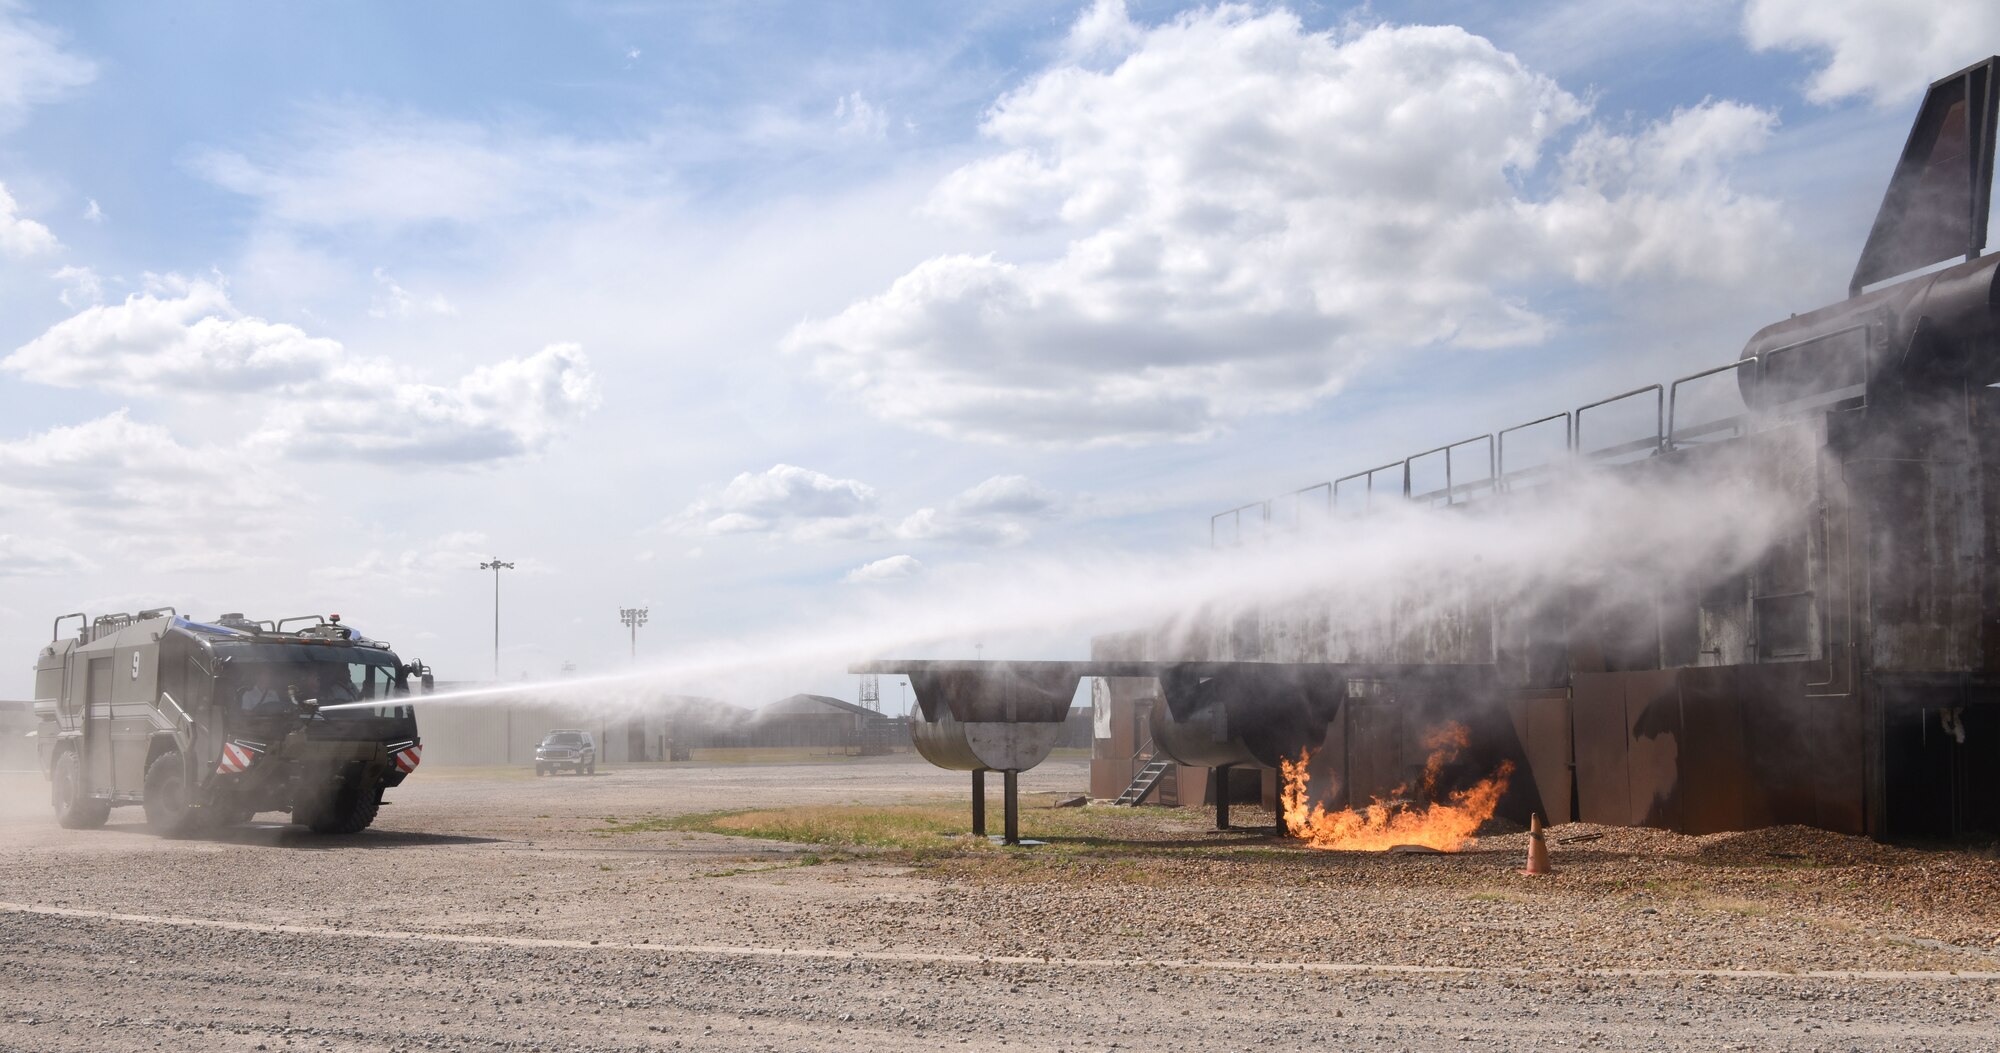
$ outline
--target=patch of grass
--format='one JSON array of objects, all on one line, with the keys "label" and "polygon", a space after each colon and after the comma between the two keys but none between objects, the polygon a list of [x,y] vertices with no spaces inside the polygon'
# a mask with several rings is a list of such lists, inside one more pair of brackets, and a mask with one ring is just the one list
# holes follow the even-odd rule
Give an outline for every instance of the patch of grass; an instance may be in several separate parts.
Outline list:
[{"label": "patch of grass", "polygon": [[1771,915],[1774,911],[1770,904],[1740,897],[1717,895],[1697,895],[1693,900],[1700,906],[1710,910],[1735,914],[1748,917],[1762,917]]},{"label": "patch of grass", "polygon": [[[1212,831],[1205,810],[1081,808],[1055,809],[1056,794],[1023,797],[1021,825],[1023,837],[1046,842],[1029,853],[1013,853],[988,839],[970,836],[967,804],[954,800],[877,806],[825,805],[739,810],[609,821],[595,833],[606,835],[660,832],[700,832],[839,848],[914,863],[963,858],[1019,857],[1013,862],[1029,870],[1085,859],[1112,861],[1197,855],[1249,860],[1296,857],[1303,850],[1259,839],[1254,833]],[[988,831],[998,833],[1001,823],[999,802],[989,802]]]}]

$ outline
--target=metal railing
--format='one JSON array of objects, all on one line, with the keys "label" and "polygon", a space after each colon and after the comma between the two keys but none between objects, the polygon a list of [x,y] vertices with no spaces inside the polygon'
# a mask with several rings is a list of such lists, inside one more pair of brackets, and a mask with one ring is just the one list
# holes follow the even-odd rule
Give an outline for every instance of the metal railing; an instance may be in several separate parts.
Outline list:
[{"label": "metal railing", "polygon": [[1293,530],[1300,529],[1303,523],[1307,495],[1320,490],[1325,490],[1324,515],[1329,519],[1334,511],[1332,482],[1322,482],[1272,497],[1268,502],[1272,507],[1270,519],[1273,523],[1282,521],[1281,511],[1285,502],[1290,501],[1290,525]]},{"label": "metal railing", "polygon": [[1341,508],[1341,494],[1342,484],[1362,480],[1362,485],[1350,488],[1350,493],[1357,489],[1362,492],[1362,513],[1372,510],[1376,488],[1374,476],[1396,469],[1402,477],[1398,481],[1396,495],[1400,497],[1407,494],[1407,476],[1401,473],[1403,462],[1398,461],[1337,478],[1332,481],[1330,502],[1337,513]]},{"label": "metal railing", "polygon": [[[1456,504],[1461,493],[1468,500],[1482,488],[1488,493],[1494,492],[1497,469],[1494,435],[1482,434],[1412,455],[1404,460],[1404,493],[1411,501],[1429,501],[1433,503]],[[1453,452],[1459,449],[1482,442],[1486,444],[1486,475],[1482,478],[1462,483],[1455,482]],[[1414,464],[1421,459],[1439,454],[1443,455],[1445,484],[1442,488],[1419,493],[1415,491]]]},{"label": "metal railing", "polygon": [[[1591,458],[1603,460],[1629,453],[1648,450],[1647,457],[1659,452],[1665,433],[1665,400],[1663,387],[1655,383],[1584,405],[1574,411],[1574,427],[1572,435],[1572,452]],[[1584,415],[1587,411],[1606,407],[1647,394],[1653,394],[1655,402],[1655,430],[1651,436],[1633,439],[1592,450],[1585,448],[1584,427]]]},{"label": "metal railing", "polygon": [[1522,469],[1510,471],[1506,465],[1506,436],[1558,420],[1563,422],[1563,443],[1561,449],[1565,457],[1574,446],[1573,416],[1568,410],[1500,430],[1495,433],[1496,442],[1497,482],[1503,492],[1511,490],[1514,480],[1532,480],[1553,475],[1558,463],[1550,462]]},{"label": "metal railing", "polygon": [[[1665,448],[1673,449],[1683,442],[1715,441],[1712,437],[1726,430],[1730,438],[1746,433],[1749,415],[1747,399],[1744,412],[1684,426],[1680,420],[1680,391],[1683,385],[1725,373],[1734,373],[1750,366],[1749,383],[1754,386],[1761,381],[1761,360],[1754,355],[1732,363],[1702,371],[1673,381],[1669,388]],[[1741,391],[1744,374],[1739,374],[1736,380]]]},{"label": "metal railing", "polygon": [[1218,546],[1218,524],[1225,518],[1231,518],[1234,535],[1232,543],[1241,545],[1242,539],[1242,512],[1257,508],[1260,512],[1258,522],[1265,524],[1269,523],[1271,501],[1267,499],[1242,505],[1211,516],[1211,547]]},{"label": "metal railing", "polygon": [[[1218,523],[1231,517],[1235,544],[1242,541],[1242,512],[1257,508],[1267,533],[1274,502],[1293,501],[1292,528],[1299,528],[1305,495],[1324,488],[1329,520],[1345,514],[1366,514],[1374,509],[1378,490],[1406,500],[1453,506],[1480,494],[1499,494],[1557,478],[1578,461],[1608,461],[1615,458],[1644,459],[1701,441],[1719,441],[1748,434],[1763,410],[1750,406],[1750,394],[1764,391],[1773,351],[1674,379],[1668,385],[1652,384],[1487,434],[1478,435],[1332,480],[1218,513],[1211,517],[1211,547],[1220,545]],[[1595,449],[1585,449],[1584,414],[1649,394],[1654,398],[1654,432]],[[1684,424],[1681,420],[1680,388],[1689,383],[1748,368],[1748,381],[1739,379],[1745,402],[1745,412]],[[1564,426],[1560,455],[1543,463],[1517,468],[1508,463],[1507,438],[1560,420]],[[1865,381],[1787,397],[1781,393],[1789,417],[1867,394]],[[1467,481],[1459,480],[1453,457],[1455,451],[1482,442],[1487,444],[1486,477]],[[1443,454],[1445,486],[1414,493],[1414,467],[1417,460]],[[1808,346],[1848,334],[1846,330],[1778,350],[1795,353]],[[1376,476],[1396,472],[1394,484],[1378,485]],[[1359,508],[1351,507],[1358,493]]]}]

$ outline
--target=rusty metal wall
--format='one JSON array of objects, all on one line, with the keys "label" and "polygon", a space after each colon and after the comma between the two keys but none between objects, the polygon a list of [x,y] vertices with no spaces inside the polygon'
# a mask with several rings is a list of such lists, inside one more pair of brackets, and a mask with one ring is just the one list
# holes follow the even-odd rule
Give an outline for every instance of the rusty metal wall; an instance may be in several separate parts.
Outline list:
[{"label": "rusty metal wall", "polygon": [[1569,822],[1573,814],[1572,770],[1573,738],[1569,695],[1565,689],[1524,689],[1511,693],[1506,702],[1507,710],[1527,763],[1518,777],[1532,785],[1535,805],[1547,823]]}]

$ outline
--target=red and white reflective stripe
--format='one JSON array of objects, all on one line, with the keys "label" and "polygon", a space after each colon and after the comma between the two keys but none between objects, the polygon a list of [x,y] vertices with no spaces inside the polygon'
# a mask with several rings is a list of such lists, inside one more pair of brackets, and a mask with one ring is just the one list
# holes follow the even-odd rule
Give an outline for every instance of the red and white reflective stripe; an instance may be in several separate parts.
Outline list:
[{"label": "red and white reflective stripe", "polygon": [[421,745],[411,745],[393,754],[397,768],[404,773],[412,772],[420,764],[422,749]]},{"label": "red and white reflective stripe", "polygon": [[232,774],[242,772],[250,766],[255,756],[252,751],[234,742],[224,743],[220,764],[217,769],[218,774]]}]

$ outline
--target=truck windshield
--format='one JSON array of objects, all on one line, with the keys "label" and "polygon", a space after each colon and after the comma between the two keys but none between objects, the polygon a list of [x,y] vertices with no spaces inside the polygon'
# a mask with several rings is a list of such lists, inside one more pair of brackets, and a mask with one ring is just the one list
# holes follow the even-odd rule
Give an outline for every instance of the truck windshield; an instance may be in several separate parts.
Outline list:
[{"label": "truck windshield", "polygon": [[[398,686],[398,661],[392,653],[370,648],[335,647],[289,644],[258,644],[217,650],[229,658],[221,664],[220,701],[244,713],[279,713],[291,711],[294,700],[316,699],[322,707],[376,700],[387,701],[408,694]],[[408,717],[411,709],[407,704],[386,704],[381,706],[326,712],[328,720],[371,716]]]},{"label": "truck windshield", "polygon": [[544,741],[543,745],[556,746],[576,746],[581,745],[583,741],[581,735],[577,733],[556,733],[548,736]]}]

